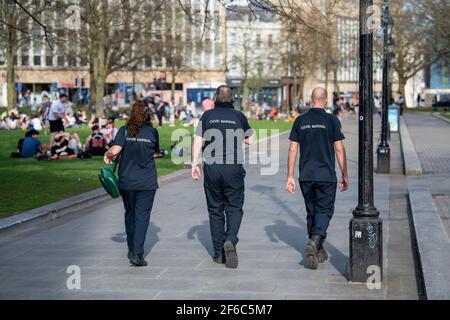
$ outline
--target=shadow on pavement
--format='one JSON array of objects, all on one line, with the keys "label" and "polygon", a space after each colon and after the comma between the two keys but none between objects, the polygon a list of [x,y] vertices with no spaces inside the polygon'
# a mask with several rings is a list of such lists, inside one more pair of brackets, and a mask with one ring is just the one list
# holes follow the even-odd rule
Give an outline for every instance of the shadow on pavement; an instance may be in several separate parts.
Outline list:
[{"label": "shadow on pavement", "polygon": [[[265,226],[265,230],[269,238],[272,242],[276,242],[275,234],[279,240],[284,242],[295,249],[302,254],[303,260],[299,263],[305,267],[305,258],[303,254],[303,249],[306,244],[307,232],[307,227],[305,221],[302,219],[290,208],[281,200],[272,193],[269,196],[274,202],[296,222],[298,226],[290,226],[285,221],[277,220],[274,225]],[[348,279],[348,276],[346,271],[347,267],[348,258],[329,241],[325,241],[325,248],[330,254],[329,261],[341,275]]]},{"label": "shadow on pavement", "polygon": [[[159,240],[159,238],[158,233],[161,232],[161,228],[155,225],[154,223],[150,222],[146,236],[146,240],[144,246],[144,258],[148,255]],[[127,239],[125,231],[120,233],[117,233],[113,236],[110,239],[115,242],[120,243],[127,243]]]},{"label": "shadow on pavement", "polygon": [[209,221],[205,220],[201,225],[197,225],[192,227],[191,228],[187,233],[187,238],[191,240],[195,239],[195,235],[197,235],[197,240],[200,242],[211,257],[214,255],[214,251],[212,246],[210,230]]},{"label": "shadow on pavement", "polygon": [[299,264],[305,266],[305,256],[303,250],[307,242],[305,235],[306,233],[306,229],[295,226],[289,225],[283,220],[276,220],[275,224],[266,226],[264,229],[268,237],[271,242],[277,243],[281,241],[293,248],[301,254],[303,259]]}]

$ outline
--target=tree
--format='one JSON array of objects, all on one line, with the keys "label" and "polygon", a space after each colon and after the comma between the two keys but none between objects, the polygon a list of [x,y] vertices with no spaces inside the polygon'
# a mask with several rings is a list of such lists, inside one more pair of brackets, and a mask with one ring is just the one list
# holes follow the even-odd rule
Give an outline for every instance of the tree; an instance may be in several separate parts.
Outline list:
[{"label": "tree", "polygon": [[181,70],[186,69],[190,67],[190,54],[195,46],[199,46],[203,44],[199,41],[195,44],[196,39],[193,39],[190,33],[183,30],[185,23],[191,24],[182,7],[173,1],[167,1],[162,7],[161,11],[164,22],[161,27],[161,32],[162,36],[160,42],[157,46],[161,50],[156,54],[160,55],[160,59],[165,59],[165,66],[170,72],[172,80],[171,83],[171,98],[175,98],[176,80],[177,76]]},{"label": "tree", "polygon": [[[0,48],[5,52],[7,92],[7,99],[8,109],[16,108],[17,96],[15,83],[16,79],[16,66],[17,52],[21,47],[25,47],[32,41],[36,39],[41,40],[45,39],[49,40],[49,37],[54,37],[48,31],[46,26],[42,24],[38,18],[46,11],[54,10],[57,6],[53,6],[47,1],[38,2],[33,6],[25,8],[25,1],[6,0],[1,2],[0,7]],[[50,44],[48,40],[47,44]]]},{"label": "tree", "polygon": [[393,67],[397,75],[400,93],[405,97],[405,86],[408,80],[414,76],[420,71],[442,59],[448,61],[450,53],[448,22],[450,18],[450,4],[445,0],[418,0],[414,1],[404,0],[399,0],[391,3],[391,15],[394,19],[393,33],[392,34],[395,41],[395,57],[393,61]]},{"label": "tree", "polygon": [[305,28],[305,26],[294,23],[290,21],[285,21],[285,39],[288,43],[288,48],[283,55],[283,61],[294,81],[294,100],[296,104],[303,96],[303,90],[305,81],[309,74],[316,72],[316,68],[321,65],[317,60],[317,53],[316,46],[317,42],[315,40],[314,33],[309,28]]},{"label": "tree", "polygon": [[[281,65],[281,53],[285,48],[280,44],[275,49],[277,33],[271,35],[271,40],[261,37],[269,34],[261,32],[261,26],[258,25],[260,17],[263,13],[260,9],[256,10],[252,6],[243,8],[236,5],[236,7],[228,8],[231,12],[233,17],[226,23],[229,30],[234,36],[233,43],[228,44],[228,49],[230,58],[227,64],[237,71],[242,78],[242,103],[241,108],[243,112],[247,111],[249,96],[263,86],[268,78],[278,71]],[[265,17],[269,19],[277,26],[278,21],[273,13],[271,16]]]},{"label": "tree", "polygon": [[137,64],[145,58],[153,55],[159,48],[155,45],[157,41],[154,32],[159,32],[157,25],[161,23],[160,14],[164,0],[155,1],[133,0],[84,0],[79,3],[81,24],[78,33],[77,41],[71,41],[73,47],[80,46],[83,55],[88,58],[91,86],[90,103],[96,106],[97,116],[104,116],[103,101],[107,76],[115,71],[128,68],[133,64]]},{"label": "tree", "polygon": [[232,61],[230,61],[231,65],[236,66],[240,71],[242,78],[243,78],[242,87],[243,92],[241,109],[243,112],[247,111],[248,99],[250,92],[249,85],[251,72],[255,71],[256,65],[257,56],[255,55],[256,51],[252,50],[255,45],[255,37],[251,29],[250,22],[240,28],[239,27],[237,36],[241,37],[236,47],[229,49],[232,50]]}]

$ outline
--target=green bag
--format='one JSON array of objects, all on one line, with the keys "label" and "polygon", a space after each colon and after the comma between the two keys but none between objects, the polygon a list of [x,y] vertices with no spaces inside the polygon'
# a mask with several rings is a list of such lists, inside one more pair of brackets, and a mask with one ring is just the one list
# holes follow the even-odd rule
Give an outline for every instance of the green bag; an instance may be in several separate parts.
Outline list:
[{"label": "green bag", "polygon": [[[107,193],[114,199],[120,197],[119,183],[118,178],[115,173],[117,165],[118,160],[114,160],[110,164],[105,166],[101,168],[99,174],[99,178],[100,182]],[[125,142],[127,138],[127,127],[125,130]]]},{"label": "green bag", "polygon": [[99,178],[100,182],[107,193],[113,198],[118,198],[120,195],[119,187],[118,183],[118,179],[115,173],[116,165],[117,167],[117,163],[118,162],[114,161],[110,164],[105,166],[100,169]]}]

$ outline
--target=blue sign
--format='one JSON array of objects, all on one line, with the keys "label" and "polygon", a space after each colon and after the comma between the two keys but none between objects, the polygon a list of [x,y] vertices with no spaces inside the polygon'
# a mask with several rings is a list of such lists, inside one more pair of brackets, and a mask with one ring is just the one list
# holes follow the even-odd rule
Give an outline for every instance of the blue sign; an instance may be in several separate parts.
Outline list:
[{"label": "blue sign", "polygon": [[119,90],[122,92],[124,92],[126,87],[124,82],[121,82],[119,85]]},{"label": "blue sign", "polygon": [[57,90],[57,83],[52,83],[51,86],[51,92],[56,92]]},{"label": "blue sign", "polygon": [[392,132],[399,132],[399,108],[390,106],[388,110],[388,120],[391,133]]}]

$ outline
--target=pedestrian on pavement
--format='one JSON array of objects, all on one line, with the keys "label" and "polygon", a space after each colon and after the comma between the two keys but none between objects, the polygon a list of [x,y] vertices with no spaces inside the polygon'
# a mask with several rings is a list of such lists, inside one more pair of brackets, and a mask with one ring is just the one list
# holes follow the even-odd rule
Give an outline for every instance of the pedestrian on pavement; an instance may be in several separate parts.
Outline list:
[{"label": "pedestrian on pavement", "polygon": [[307,226],[309,241],[305,248],[306,262],[306,268],[317,269],[319,262],[327,261],[328,255],[323,245],[329,224],[334,212],[334,207],[337,185],[337,181],[335,169],[335,155],[338,160],[342,175],[339,184],[340,192],[347,190],[349,185],[345,147],[342,141],[345,137],[342,132],[340,121],[335,115],[329,114],[325,111],[327,104],[327,93],[324,88],[318,87],[312,91],[312,108],[305,114],[297,118],[292,128],[289,138],[291,140],[288,159],[288,174],[286,188],[289,193],[294,193],[296,189],[296,183],[294,175],[295,165],[300,148],[299,173],[299,182],[305,203],[307,214]]},{"label": "pedestrian on pavement", "polygon": [[[209,215],[210,227],[214,251],[213,261],[217,263],[225,263],[228,268],[238,268],[238,259],[236,248],[238,241],[238,233],[243,215],[244,193],[244,180],[246,173],[243,167],[243,152],[242,143],[252,144],[252,132],[247,119],[243,113],[234,109],[234,98],[230,86],[222,85],[217,88],[214,100],[214,108],[204,112],[197,128],[192,153],[192,178],[197,181],[200,177],[199,158],[203,142],[205,141],[203,152],[204,163],[203,167],[204,179],[204,187]],[[228,141],[231,137],[232,142]]]},{"label": "pedestrian on pavement", "polygon": [[396,102],[399,107],[400,111],[400,115],[403,115],[404,105],[404,98],[401,92],[398,92],[398,95],[397,102]]},{"label": "pedestrian on pavement", "polygon": [[128,256],[131,264],[135,266],[146,266],[147,263],[144,258],[144,244],[156,191],[158,187],[156,167],[153,156],[159,143],[158,131],[151,126],[152,114],[149,106],[144,102],[139,100],[134,103],[131,112],[130,117],[126,125],[120,128],[110,149],[105,153],[104,162],[109,163],[120,155],[119,170],[119,187],[122,197],[125,209],[125,225],[127,237],[127,242],[129,251]]}]

